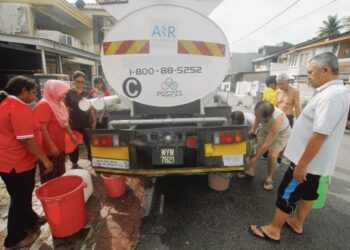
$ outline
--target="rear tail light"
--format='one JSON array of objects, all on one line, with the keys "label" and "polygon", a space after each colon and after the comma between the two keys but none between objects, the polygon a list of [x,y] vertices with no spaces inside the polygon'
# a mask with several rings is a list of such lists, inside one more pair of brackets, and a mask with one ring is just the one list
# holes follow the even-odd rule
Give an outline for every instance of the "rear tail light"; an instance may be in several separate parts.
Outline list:
[{"label": "rear tail light", "polygon": [[197,146],[197,138],[194,136],[187,136],[186,141],[185,140],[186,147],[191,148],[196,148]]},{"label": "rear tail light", "polygon": [[236,144],[237,143],[243,142],[242,141],[242,133],[240,132],[235,132],[235,136],[234,136]]},{"label": "rear tail light", "polygon": [[220,132],[214,132],[214,144],[228,144],[239,143],[243,141],[243,136],[241,131],[224,131]]},{"label": "rear tail light", "polygon": [[234,141],[234,134],[232,133],[220,133],[220,144],[232,144]]},{"label": "rear tail light", "polygon": [[116,135],[93,135],[91,139],[91,142],[92,146],[97,147],[109,147],[118,146],[119,144],[118,136]]}]

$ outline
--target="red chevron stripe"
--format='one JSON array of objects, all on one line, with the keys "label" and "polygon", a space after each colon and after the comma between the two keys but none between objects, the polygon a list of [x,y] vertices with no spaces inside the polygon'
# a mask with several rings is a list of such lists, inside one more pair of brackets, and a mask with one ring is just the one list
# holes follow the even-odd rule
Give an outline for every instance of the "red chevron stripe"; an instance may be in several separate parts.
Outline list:
[{"label": "red chevron stripe", "polygon": [[103,48],[104,54],[105,54],[109,47],[111,43],[112,42],[104,42],[103,44]]},{"label": "red chevron stripe", "polygon": [[196,41],[192,41],[194,44],[198,49],[201,53],[203,55],[207,55],[209,56],[213,54],[211,52],[206,45],[206,43],[204,42]]},{"label": "red chevron stripe", "polygon": [[224,56],[225,56],[225,52],[226,46],[223,44],[217,44],[217,45]]},{"label": "red chevron stripe", "polygon": [[127,41],[123,41],[122,45],[120,47],[115,53],[116,54],[126,54],[128,50],[135,41],[133,40],[125,40]]},{"label": "red chevron stripe", "polygon": [[180,41],[178,41],[178,53],[183,54],[188,54],[188,51],[185,49]]},{"label": "red chevron stripe", "polygon": [[138,53],[142,54],[146,54],[149,53],[150,49],[150,45],[148,40],[147,42],[141,49]]}]

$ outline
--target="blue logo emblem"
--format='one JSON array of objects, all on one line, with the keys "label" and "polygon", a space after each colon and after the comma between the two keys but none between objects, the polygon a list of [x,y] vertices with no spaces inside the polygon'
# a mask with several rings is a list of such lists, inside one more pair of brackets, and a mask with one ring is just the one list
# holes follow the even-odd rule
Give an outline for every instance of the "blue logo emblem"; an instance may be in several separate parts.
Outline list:
[{"label": "blue logo emblem", "polygon": [[169,25],[156,25],[153,29],[152,33],[152,37],[163,38],[175,38],[176,36],[176,30],[175,26]]}]

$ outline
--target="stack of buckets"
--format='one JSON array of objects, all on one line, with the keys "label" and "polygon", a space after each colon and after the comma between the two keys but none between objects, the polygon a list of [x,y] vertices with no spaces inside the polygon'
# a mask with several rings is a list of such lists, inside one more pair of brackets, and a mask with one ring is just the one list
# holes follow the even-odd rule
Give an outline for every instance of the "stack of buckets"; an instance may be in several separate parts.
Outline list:
[{"label": "stack of buckets", "polygon": [[36,195],[40,199],[42,206],[53,236],[59,238],[63,238],[74,234],[80,230],[86,223],[86,213],[83,190],[87,187],[87,185],[82,177],[77,175],[69,175],[56,178],[45,183],[35,191]]},{"label": "stack of buckets", "polygon": [[106,191],[108,197],[118,197],[122,196],[125,192],[126,190],[126,178],[125,176],[113,175],[105,174],[101,174],[101,176],[104,182],[105,191]]},{"label": "stack of buckets", "polygon": [[328,191],[328,187],[330,183],[331,178],[328,176],[321,176],[320,180],[319,181],[319,186],[317,192],[319,196],[317,200],[315,202],[314,200],[313,208],[316,209],[323,208],[325,204],[327,191]]},{"label": "stack of buckets", "polygon": [[93,187],[91,177],[88,171],[83,169],[73,169],[66,171],[67,172],[63,175],[77,175],[82,177],[87,185],[86,189],[85,187],[84,190],[84,199],[86,203],[88,199],[89,199],[93,192]]}]

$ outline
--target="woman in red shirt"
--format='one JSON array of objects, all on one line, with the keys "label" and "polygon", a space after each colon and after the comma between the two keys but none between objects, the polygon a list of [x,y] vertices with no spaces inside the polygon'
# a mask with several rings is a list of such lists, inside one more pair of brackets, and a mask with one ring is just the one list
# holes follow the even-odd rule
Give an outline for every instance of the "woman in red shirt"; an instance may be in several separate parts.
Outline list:
[{"label": "woman in red shirt", "polygon": [[52,171],[53,166],[51,161],[47,158],[38,145],[34,137],[35,129],[32,113],[27,104],[32,103],[36,95],[35,82],[23,76],[18,76],[11,79],[0,94],[0,174],[5,184],[11,199],[8,216],[7,235],[4,244],[4,249],[14,249],[30,245],[37,239],[38,235],[34,233],[28,233],[28,229],[32,228],[39,223],[45,223],[45,217],[40,217],[32,210],[32,193],[34,189],[35,181],[35,163],[37,158],[43,162],[47,172]]},{"label": "woman in red shirt", "polygon": [[64,103],[65,96],[69,89],[69,88],[64,82],[57,80],[47,80],[44,85],[43,98],[36,105],[34,109],[34,118],[36,122],[40,124],[40,129],[41,133],[43,150],[48,157],[54,164],[54,168],[52,172],[45,174],[45,167],[43,162],[39,162],[41,183],[44,183],[65,173],[65,133],[67,132],[73,142],[76,143],[76,138],[69,125],[69,118],[67,109]]}]

